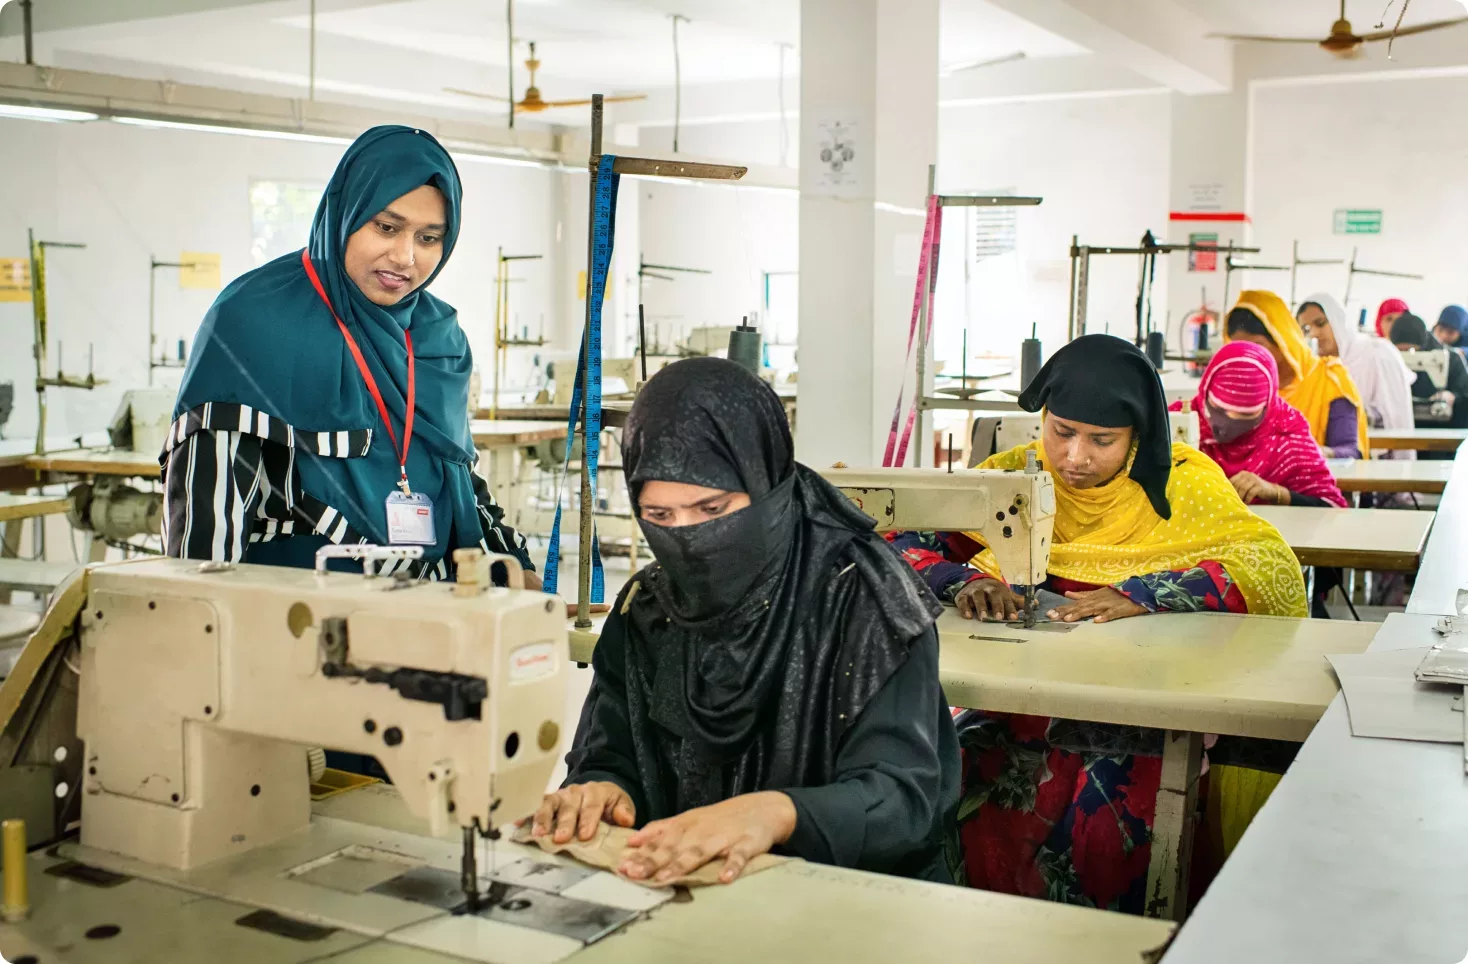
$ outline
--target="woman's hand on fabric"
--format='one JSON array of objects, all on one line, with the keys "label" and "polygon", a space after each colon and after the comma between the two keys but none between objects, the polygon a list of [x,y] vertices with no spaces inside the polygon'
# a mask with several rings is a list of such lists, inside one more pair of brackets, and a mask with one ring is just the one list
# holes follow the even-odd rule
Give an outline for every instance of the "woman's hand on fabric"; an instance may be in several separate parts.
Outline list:
[{"label": "woman's hand on fabric", "polygon": [[1017,618],[1023,601],[1001,580],[985,577],[969,581],[955,596],[955,605],[961,617],[969,619],[1008,621]]},{"label": "woman's hand on fabric", "polygon": [[713,805],[696,808],[668,819],[654,821],[632,836],[616,872],[629,879],[663,883],[693,872],[714,859],[724,858],[719,880],[726,884],[738,878],[749,860],[786,841],[796,828],[796,809],[790,797],[774,790],[740,795]]},{"label": "woman's hand on fabric", "polygon": [[574,836],[584,841],[592,839],[602,821],[623,827],[632,827],[635,822],[635,806],[628,794],[617,784],[607,781],[569,785],[545,796],[540,806],[532,817],[522,818],[516,825],[532,822],[531,835],[538,838],[551,833],[554,843],[568,843]]},{"label": "woman's hand on fabric", "polygon": [[1073,622],[1092,617],[1094,622],[1100,623],[1149,613],[1147,608],[1134,602],[1121,592],[1111,587],[1104,587],[1096,590],[1065,593],[1066,597],[1074,601],[1053,609],[1047,614],[1050,619],[1056,621]]}]

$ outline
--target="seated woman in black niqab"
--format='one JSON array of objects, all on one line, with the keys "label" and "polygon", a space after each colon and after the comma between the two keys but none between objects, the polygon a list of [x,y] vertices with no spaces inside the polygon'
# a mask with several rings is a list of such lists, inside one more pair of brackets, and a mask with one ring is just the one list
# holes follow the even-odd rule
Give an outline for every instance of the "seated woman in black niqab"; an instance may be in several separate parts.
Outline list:
[{"label": "seated woman in black niqab", "polygon": [[771,850],[825,863],[951,883],[944,842],[958,796],[959,758],[954,728],[939,682],[935,621],[941,607],[904,560],[873,531],[873,522],[810,469],[794,461],[788,424],[777,395],[756,377],[726,359],[696,358],[670,365],[647,382],[632,409],[625,432],[624,464],[634,506],[656,560],[634,576],[615,603],[594,651],[594,678],[568,760],[568,779],[533,815],[533,835],[591,839],[601,821],[638,828],[617,871],[632,879],[666,880],[720,860],[722,882],[732,882],[751,858]]}]

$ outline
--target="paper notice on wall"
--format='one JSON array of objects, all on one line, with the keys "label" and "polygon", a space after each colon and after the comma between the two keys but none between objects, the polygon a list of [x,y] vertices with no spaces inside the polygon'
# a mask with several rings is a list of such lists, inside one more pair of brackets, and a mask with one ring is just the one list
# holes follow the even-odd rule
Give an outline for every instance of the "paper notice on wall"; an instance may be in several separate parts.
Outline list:
[{"label": "paper notice on wall", "polygon": [[0,258],[0,302],[27,302],[31,300],[31,289],[29,260],[25,258]]},{"label": "paper notice on wall", "polygon": [[868,180],[871,160],[864,147],[858,144],[862,123],[858,112],[846,110],[816,112],[805,136],[815,138],[806,155],[813,158],[812,175],[806,179],[805,189],[811,194],[838,197],[860,197]]},{"label": "paper notice on wall", "polygon": [[1189,233],[1188,240],[1190,246],[1203,246],[1210,247],[1216,250],[1189,250],[1188,255],[1188,272],[1216,272],[1218,262],[1216,249],[1219,241],[1217,232],[1204,232],[1202,233]]},{"label": "paper notice on wall", "polygon": [[1217,211],[1222,210],[1222,200],[1224,185],[1218,182],[1190,183],[1187,188],[1188,202],[1187,210],[1196,212]]},{"label": "paper notice on wall", "polygon": [[183,266],[179,270],[179,287],[185,289],[218,290],[221,286],[221,255],[217,253],[191,252],[186,251],[179,256],[179,263]]}]

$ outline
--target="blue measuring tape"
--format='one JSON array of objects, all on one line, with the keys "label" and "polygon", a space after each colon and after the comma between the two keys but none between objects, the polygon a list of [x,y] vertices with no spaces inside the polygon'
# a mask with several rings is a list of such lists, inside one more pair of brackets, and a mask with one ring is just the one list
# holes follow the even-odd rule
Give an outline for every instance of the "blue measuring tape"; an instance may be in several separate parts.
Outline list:
[{"label": "blue measuring tape", "polygon": [[[581,510],[593,512],[591,603],[603,603],[605,595],[603,566],[594,522],[602,413],[602,310],[613,247],[615,215],[619,176],[613,173],[614,156],[603,154],[595,174],[592,217],[591,262],[586,295],[589,300],[588,322],[583,332],[567,429],[568,464],[576,426],[581,414],[583,391],[586,398],[586,421],[584,433],[583,471],[587,473],[593,504]],[[544,591],[554,594],[558,592],[562,506],[567,471],[563,470],[558,490],[557,506],[544,571]]]}]

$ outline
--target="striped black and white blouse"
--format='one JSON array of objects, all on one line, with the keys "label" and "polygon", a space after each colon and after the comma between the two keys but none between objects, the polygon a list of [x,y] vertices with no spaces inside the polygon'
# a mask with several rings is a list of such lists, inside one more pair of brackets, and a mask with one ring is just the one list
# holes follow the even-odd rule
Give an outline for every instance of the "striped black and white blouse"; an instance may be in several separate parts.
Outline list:
[{"label": "striped black and white blouse", "polygon": [[[303,491],[295,464],[300,452],[333,459],[365,456],[371,444],[372,431],[304,432],[247,405],[209,402],[181,415],[173,424],[162,456],[164,487],[163,540],[169,557],[241,562],[249,545],[313,533],[340,545],[367,541],[338,510]],[[471,472],[483,529],[480,545],[487,552],[516,556],[527,571],[535,571],[523,537],[503,521],[504,513],[477,472]],[[383,575],[403,567],[413,575],[433,579],[449,578],[449,565],[442,559],[428,563],[400,561],[384,566]]]}]

